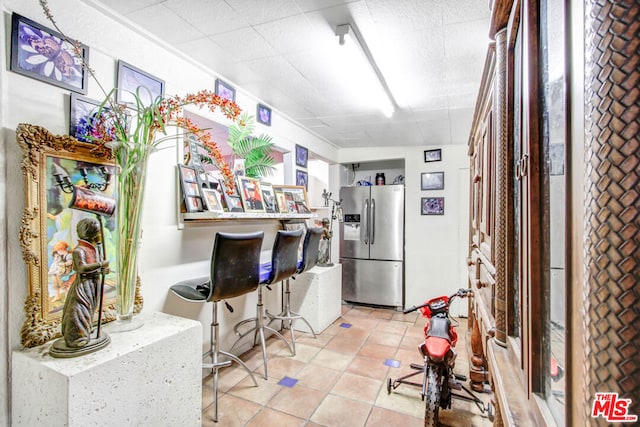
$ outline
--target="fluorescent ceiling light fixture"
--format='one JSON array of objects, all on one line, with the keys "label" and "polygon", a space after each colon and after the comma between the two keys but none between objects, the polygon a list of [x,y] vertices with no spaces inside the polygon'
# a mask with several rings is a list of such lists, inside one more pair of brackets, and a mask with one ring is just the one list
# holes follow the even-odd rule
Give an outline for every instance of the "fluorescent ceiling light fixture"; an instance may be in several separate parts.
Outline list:
[{"label": "fluorescent ceiling light fixture", "polygon": [[357,31],[349,24],[344,24],[336,27],[335,34],[339,37],[340,51],[340,62],[344,73],[349,75],[353,84],[361,95],[363,99],[368,99],[372,105],[376,105],[383,113],[387,117],[391,117],[395,110],[395,101],[383,77],[366,45],[362,41]]}]

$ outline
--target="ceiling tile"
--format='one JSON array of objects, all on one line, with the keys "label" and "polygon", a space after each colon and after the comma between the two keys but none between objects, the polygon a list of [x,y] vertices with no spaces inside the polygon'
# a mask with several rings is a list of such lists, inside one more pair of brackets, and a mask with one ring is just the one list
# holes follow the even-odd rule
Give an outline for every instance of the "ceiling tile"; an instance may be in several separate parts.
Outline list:
[{"label": "ceiling tile", "polygon": [[451,132],[451,140],[452,144],[467,144],[469,137],[473,115],[474,108],[468,108],[464,109],[452,109],[449,111]]},{"label": "ceiling tile", "polygon": [[472,21],[481,18],[488,22],[491,14],[489,7],[489,2],[486,0],[457,0],[453,1],[449,0],[441,0],[443,23],[446,24],[456,23]]},{"label": "ceiling tile", "polygon": [[166,0],[163,5],[204,34],[207,35],[213,35],[238,29],[249,25],[247,21],[223,0]]},{"label": "ceiling tile", "polygon": [[229,56],[236,58],[241,61],[276,55],[275,51],[252,27],[246,27],[236,30],[212,36],[210,38],[223,48]]},{"label": "ceiling tile", "polygon": [[145,8],[151,6],[161,3],[166,0],[111,0],[103,5],[123,15],[127,15],[131,13]]},{"label": "ceiling tile", "polygon": [[349,3],[361,1],[359,0],[294,0],[298,5],[302,11],[306,12],[315,11]]},{"label": "ceiling tile", "polygon": [[180,43],[201,38],[203,34],[173,13],[162,5],[155,5],[144,9],[133,12],[127,16],[132,20],[137,23],[143,28],[172,44],[176,43]]},{"label": "ceiling tile", "polygon": [[413,0],[397,0],[393,1],[383,0],[367,0],[366,2],[372,17],[380,31],[395,32],[405,32],[419,29],[442,26],[442,20],[441,3],[437,1]]},{"label": "ceiling tile", "polygon": [[294,0],[271,0],[267,1],[261,0],[225,0],[227,4],[233,8],[238,13],[243,16],[250,25],[255,25],[280,19],[302,13],[302,12]]},{"label": "ceiling tile", "polygon": [[305,15],[301,14],[254,26],[254,28],[278,53],[288,53],[313,48],[318,42],[316,39],[317,33],[310,30],[310,23]]}]

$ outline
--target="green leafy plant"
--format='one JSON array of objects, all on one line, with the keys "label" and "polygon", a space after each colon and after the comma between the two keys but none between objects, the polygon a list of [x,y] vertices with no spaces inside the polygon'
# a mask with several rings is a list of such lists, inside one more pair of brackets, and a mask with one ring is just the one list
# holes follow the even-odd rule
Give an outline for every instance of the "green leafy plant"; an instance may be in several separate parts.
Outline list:
[{"label": "green leafy plant", "polygon": [[255,117],[243,112],[240,118],[229,127],[228,143],[236,156],[245,159],[245,175],[254,178],[259,178],[272,175],[275,170],[275,159],[273,156],[273,150],[274,144],[270,135],[264,134],[257,136],[252,136],[255,126]]}]

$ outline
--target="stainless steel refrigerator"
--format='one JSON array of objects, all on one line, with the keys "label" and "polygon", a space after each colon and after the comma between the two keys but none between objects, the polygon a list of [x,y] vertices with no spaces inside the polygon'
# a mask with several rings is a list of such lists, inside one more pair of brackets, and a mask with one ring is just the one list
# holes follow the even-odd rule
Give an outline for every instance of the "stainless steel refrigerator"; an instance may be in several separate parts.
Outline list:
[{"label": "stainless steel refrigerator", "polygon": [[342,297],[344,301],[403,308],[403,282],[404,236],[404,185],[383,185],[375,186],[344,187],[339,191],[342,200],[343,220],[340,224],[340,262],[342,266]]}]

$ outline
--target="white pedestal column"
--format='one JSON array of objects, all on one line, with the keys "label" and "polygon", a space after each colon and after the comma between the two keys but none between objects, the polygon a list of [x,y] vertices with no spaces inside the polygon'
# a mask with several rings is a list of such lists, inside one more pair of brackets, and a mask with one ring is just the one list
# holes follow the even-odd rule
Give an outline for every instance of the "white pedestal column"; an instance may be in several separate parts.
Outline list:
[{"label": "white pedestal column", "polygon": [[[330,267],[323,267],[317,266],[296,277],[296,280],[290,280],[291,300],[292,311],[299,313],[310,323],[316,333],[320,333],[334,322],[341,314],[342,295],[341,282],[342,275],[340,263]],[[293,328],[300,331],[309,332],[307,325],[303,321],[298,320],[293,323]]]},{"label": "white pedestal column", "polygon": [[12,352],[12,425],[17,426],[152,426],[201,426],[202,342],[202,323],[188,319],[155,312],[139,314],[145,324],[139,329],[121,333],[109,333],[110,323],[103,326],[111,338],[110,346],[91,354],[69,359],[56,359],[48,355],[49,343],[36,348]]}]

